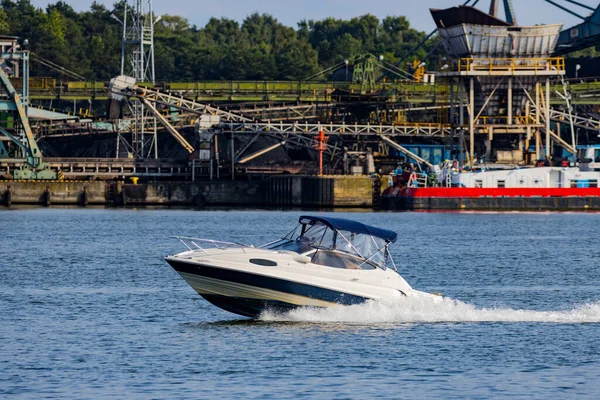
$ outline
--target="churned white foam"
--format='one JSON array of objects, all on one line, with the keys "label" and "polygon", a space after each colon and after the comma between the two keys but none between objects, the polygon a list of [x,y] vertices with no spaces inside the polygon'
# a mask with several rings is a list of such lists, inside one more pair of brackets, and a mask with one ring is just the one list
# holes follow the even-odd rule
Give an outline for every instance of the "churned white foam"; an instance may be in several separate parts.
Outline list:
[{"label": "churned white foam", "polygon": [[446,322],[536,322],[559,323],[600,323],[600,302],[587,304],[569,310],[557,311],[545,311],[525,310],[506,308],[478,308],[474,306],[460,301],[447,298],[434,299],[430,298],[410,298],[406,297],[392,304],[387,304],[375,301],[370,301],[359,305],[349,306],[339,306],[327,308],[316,308],[306,307],[283,313],[266,312],[261,315],[260,319],[266,321],[340,322],[353,323],[410,323],[419,322],[423,323]]}]

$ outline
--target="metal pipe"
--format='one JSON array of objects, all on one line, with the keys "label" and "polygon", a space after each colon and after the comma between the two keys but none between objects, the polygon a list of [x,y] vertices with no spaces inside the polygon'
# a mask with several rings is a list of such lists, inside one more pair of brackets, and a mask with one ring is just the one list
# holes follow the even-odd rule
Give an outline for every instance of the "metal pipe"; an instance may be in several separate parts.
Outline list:
[{"label": "metal pipe", "polygon": [[493,97],[495,93],[498,88],[502,83],[504,79],[503,77],[496,85],[493,90],[487,98],[478,114],[477,115],[474,119],[477,120],[481,115]]},{"label": "metal pipe", "polygon": [[[465,97],[464,99],[465,93],[461,85],[460,84],[456,86],[458,86],[459,96],[460,101],[459,104],[459,125],[464,126],[464,117]],[[454,81],[451,83],[454,84]]]},{"label": "metal pipe", "polygon": [[236,157],[236,159],[242,155],[254,142],[259,136],[260,136],[261,132],[257,132],[255,136],[240,150],[238,152],[235,157]]},{"label": "metal pipe", "polygon": [[529,154],[530,143],[531,137],[531,128],[529,124],[530,122],[530,102],[528,99],[525,104],[526,132],[527,130],[525,145],[525,151]]},{"label": "metal pipe", "polygon": [[557,7],[566,12],[583,20],[587,19],[586,18],[565,7],[551,0],[543,0]]},{"label": "metal pipe", "polygon": [[24,51],[22,59],[23,69],[23,79],[22,100],[23,104],[25,113],[25,115],[28,115],[28,109],[30,104],[29,78],[30,67],[29,66],[29,55],[28,51]]},{"label": "metal pipe", "polygon": [[456,113],[455,100],[455,94],[454,85],[450,83],[449,90],[450,111],[450,113],[449,120],[451,125],[453,125],[457,124],[456,118],[455,117]]},{"label": "metal pipe", "polygon": [[474,161],[475,138],[474,127],[475,120],[474,119],[474,105],[475,101],[474,97],[474,79],[472,76],[470,79],[470,98],[469,100],[470,104],[469,123],[470,145],[469,143],[470,149],[470,160],[469,160],[471,168],[473,167]]},{"label": "metal pipe", "polygon": [[513,26],[517,25],[516,13],[515,15],[514,9],[512,4],[512,0],[504,0],[505,15],[506,15],[507,22]]},{"label": "metal pipe", "polygon": [[[573,113],[573,109],[571,104],[570,97],[569,92],[568,94],[567,84],[563,76],[561,76],[561,82],[563,87],[564,95],[560,94],[557,90],[557,93],[566,103],[569,122],[570,128],[572,145],[573,149],[577,149],[577,141],[574,126]],[[558,135],[560,138],[560,129]],[[558,126],[560,127],[560,123]]]},{"label": "metal pipe", "polygon": [[154,134],[153,136],[154,146],[154,158],[157,159],[158,159],[158,137],[156,133],[157,131],[157,122],[155,118],[153,121],[154,128],[153,130]]},{"label": "metal pipe", "polygon": [[415,154],[399,144],[395,142],[391,139],[383,135],[379,135],[379,136],[383,141],[405,154],[414,159],[419,163],[423,163],[427,165],[433,169],[433,165],[426,160]]},{"label": "metal pipe", "polygon": [[[536,82],[535,88],[536,90],[535,108],[536,118],[536,125],[540,125],[540,115],[541,109],[539,105],[540,103],[540,93],[541,89],[540,86],[540,82]],[[536,127],[536,160],[540,160],[540,150],[541,144],[540,129]]]},{"label": "metal pipe", "polygon": [[234,133],[235,132],[231,131],[231,175],[231,179],[232,181],[235,180],[235,160],[234,141]]},{"label": "metal pipe", "polygon": [[214,138],[214,142],[216,170],[216,177],[218,181],[220,177],[220,161],[219,156],[218,139],[218,135],[215,135]]},{"label": "metal pipe", "polygon": [[120,149],[121,133],[119,129],[117,132],[116,153],[115,158],[117,158],[118,160],[119,156]]},{"label": "metal pipe", "polygon": [[593,12],[595,11],[595,9],[589,6],[579,2],[572,0],[563,0],[570,3],[581,7]]},{"label": "metal pipe", "polygon": [[302,79],[302,81],[309,81],[315,78],[316,77],[327,74],[327,73],[336,69],[344,65],[345,63],[346,62],[341,62],[339,63],[334,65],[334,66],[327,68],[324,70],[318,72],[306,78]]},{"label": "metal pipe", "polygon": [[243,164],[249,161],[275,149],[286,144],[285,140],[281,142],[276,144],[268,147],[252,154],[242,159],[237,163],[242,164]]},{"label": "metal pipe", "polygon": [[128,6],[126,2],[124,9],[123,30],[122,39],[121,60],[121,75],[125,74],[124,70],[125,60],[126,35],[127,23],[127,10]]},{"label": "metal pipe", "polygon": [[571,146],[570,144],[565,141],[559,136],[560,134],[555,133],[551,131],[550,130],[550,134],[558,144],[568,151],[574,155],[576,155],[576,149]]},{"label": "metal pipe", "polygon": [[546,82],[545,116],[546,122],[545,120],[546,138],[546,158],[549,159],[551,155],[550,140],[550,82],[548,77],[546,80]]},{"label": "metal pipe", "polygon": [[498,14],[498,0],[492,0],[490,5],[490,9],[489,14],[494,17],[497,18]]},{"label": "metal pipe", "polygon": [[189,143],[166,119],[147,99],[142,97],[140,99],[143,104],[150,110],[155,117],[160,120],[161,123],[170,134],[190,153],[194,153],[194,148]]},{"label": "metal pipe", "polygon": [[512,125],[513,121],[513,104],[512,99],[513,95],[512,86],[512,77],[508,77],[508,86],[507,95],[508,99],[507,104],[507,123],[508,125]]}]

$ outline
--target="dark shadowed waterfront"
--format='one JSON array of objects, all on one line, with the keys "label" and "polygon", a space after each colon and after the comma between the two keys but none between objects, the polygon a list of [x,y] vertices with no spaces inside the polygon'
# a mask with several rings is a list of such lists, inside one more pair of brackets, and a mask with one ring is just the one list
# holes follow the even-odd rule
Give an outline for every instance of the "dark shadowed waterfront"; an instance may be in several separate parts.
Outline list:
[{"label": "dark shadowed waterfront", "polygon": [[30,208],[0,210],[0,397],[41,398],[450,398],[528,397],[543,398],[597,398],[600,394],[597,378],[600,373],[600,247],[600,214],[540,213],[339,213],[335,214],[397,231],[401,237],[393,249],[403,277],[416,289],[442,293],[450,299],[435,307],[426,304],[364,305],[321,311],[300,311],[285,315],[266,315],[259,321],[251,321],[217,309],[201,298],[163,261],[163,256],[183,250],[179,242],[166,237],[177,234],[259,244],[283,235],[292,228],[301,212]]}]

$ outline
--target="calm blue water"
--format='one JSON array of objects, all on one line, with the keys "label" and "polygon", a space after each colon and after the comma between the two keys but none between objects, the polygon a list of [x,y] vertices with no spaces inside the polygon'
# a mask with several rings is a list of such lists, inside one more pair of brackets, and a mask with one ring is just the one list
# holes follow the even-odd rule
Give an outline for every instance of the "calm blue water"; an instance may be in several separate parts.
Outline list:
[{"label": "calm blue water", "polygon": [[401,237],[394,250],[404,277],[417,289],[443,293],[449,300],[437,305],[409,303],[386,306],[375,304],[321,311],[302,311],[251,321],[220,310],[200,298],[163,260],[163,256],[183,250],[178,242],[166,237],[178,234],[260,244],[290,231],[301,212],[71,209],[0,209],[0,397],[5,398],[318,398],[597,398],[600,394],[600,267],[600,214],[344,213],[335,214],[397,231]]}]

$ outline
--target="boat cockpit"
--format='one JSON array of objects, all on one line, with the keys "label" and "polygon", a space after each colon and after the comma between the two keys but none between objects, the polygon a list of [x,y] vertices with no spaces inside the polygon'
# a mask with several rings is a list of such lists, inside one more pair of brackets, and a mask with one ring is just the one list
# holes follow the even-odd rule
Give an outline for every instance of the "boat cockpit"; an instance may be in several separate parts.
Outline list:
[{"label": "boat cockpit", "polygon": [[310,258],[312,263],[336,268],[368,270],[379,268],[384,270],[390,267],[398,271],[389,251],[389,245],[396,241],[397,236],[395,232],[369,226],[358,222],[337,218],[310,216],[301,216],[297,227],[281,239],[261,247],[278,251],[290,251]]}]

